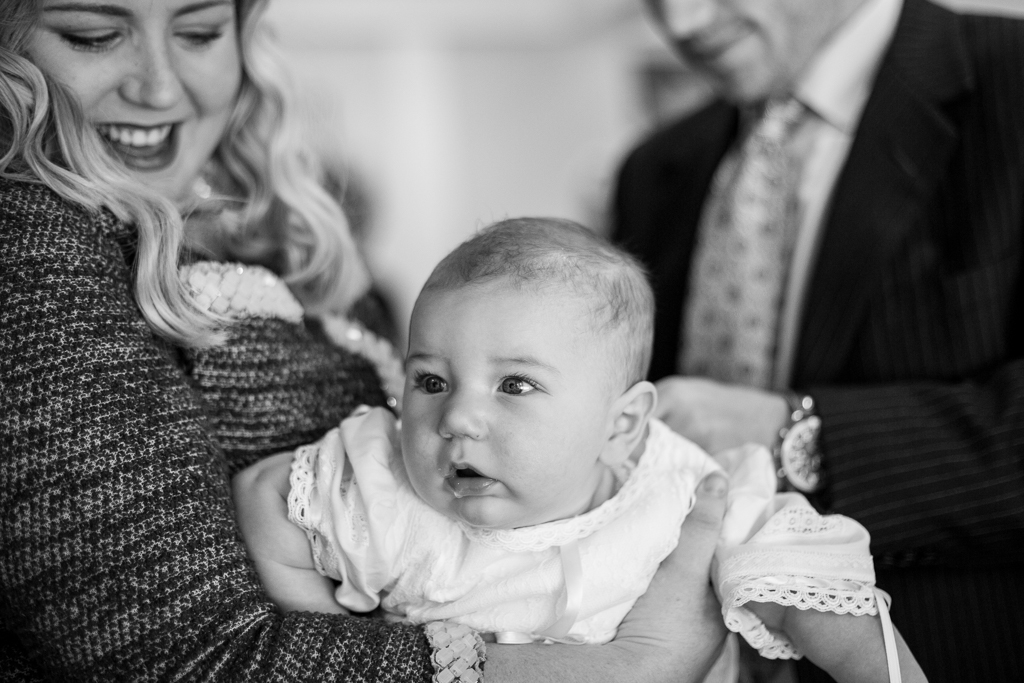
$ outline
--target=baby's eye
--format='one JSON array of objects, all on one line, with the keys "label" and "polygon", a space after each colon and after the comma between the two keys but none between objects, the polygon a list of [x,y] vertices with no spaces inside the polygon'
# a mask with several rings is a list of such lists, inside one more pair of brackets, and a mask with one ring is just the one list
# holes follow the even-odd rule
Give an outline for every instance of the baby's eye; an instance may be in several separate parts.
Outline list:
[{"label": "baby's eye", "polygon": [[506,377],[501,380],[500,387],[500,392],[512,395],[522,395],[536,390],[536,387],[526,378],[514,377]]},{"label": "baby's eye", "polygon": [[447,382],[436,375],[424,374],[416,377],[416,385],[426,393],[431,394],[436,394],[441,393],[447,389]]}]

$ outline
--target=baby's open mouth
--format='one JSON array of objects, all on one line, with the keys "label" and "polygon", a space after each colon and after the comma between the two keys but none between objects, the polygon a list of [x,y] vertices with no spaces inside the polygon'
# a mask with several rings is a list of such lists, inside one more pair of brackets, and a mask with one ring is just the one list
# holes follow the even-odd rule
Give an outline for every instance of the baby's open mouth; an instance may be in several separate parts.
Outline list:
[{"label": "baby's open mouth", "polygon": [[137,126],[128,124],[100,124],[96,128],[109,148],[129,167],[141,170],[160,170],[170,165],[175,158],[178,126],[171,124],[148,127]]},{"label": "baby's open mouth", "polygon": [[483,475],[473,468],[468,466],[458,466],[452,468],[445,478],[445,484],[452,492],[456,498],[471,496],[483,495],[498,481]]}]

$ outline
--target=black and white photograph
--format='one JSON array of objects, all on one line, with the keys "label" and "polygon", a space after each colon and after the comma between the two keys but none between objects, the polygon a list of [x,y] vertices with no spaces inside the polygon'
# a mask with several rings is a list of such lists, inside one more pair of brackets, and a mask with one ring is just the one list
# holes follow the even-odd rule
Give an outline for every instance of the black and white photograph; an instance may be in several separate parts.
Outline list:
[{"label": "black and white photograph", "polygon": [[1024,679],[1024,0],[0,0],[0,683],[181,681],[279,683],[1021,683]]}]

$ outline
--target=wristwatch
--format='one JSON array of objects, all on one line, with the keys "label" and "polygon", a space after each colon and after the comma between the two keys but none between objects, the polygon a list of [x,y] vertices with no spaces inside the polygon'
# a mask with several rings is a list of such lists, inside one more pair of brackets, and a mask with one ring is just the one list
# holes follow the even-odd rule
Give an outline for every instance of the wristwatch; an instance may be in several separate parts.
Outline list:
[{"label": "wristwatch", "polygon": [[821,429],[821,418],[816,415],[814,399],[809,395],[788,392],[786,397],[790,410],[790,414],[787,424],[780,430],[773,453],[782,490],[795,490],[805,493],[815,493],[823,488],[824,478],[822,468],[822,458],[819,446],[819,437]]}]

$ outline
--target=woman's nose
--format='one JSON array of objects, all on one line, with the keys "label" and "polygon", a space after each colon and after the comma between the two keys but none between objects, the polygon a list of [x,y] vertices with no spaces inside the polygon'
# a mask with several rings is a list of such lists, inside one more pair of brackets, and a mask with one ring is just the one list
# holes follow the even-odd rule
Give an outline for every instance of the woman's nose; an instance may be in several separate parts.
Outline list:
[{"label": "woman's nose", "polygon": [[695,34],[713,22],[720,0],[652,0],[655,14],[660,22],[665,28],[670,37],[677,39],[685,39]]},{"label": "woman's nose", "polygon": [[169,53],[165,44],[145,43],[137,50],[133,67],[126,76],[121,86],[121,94],[127,101],[147,108],[158,109],[170,109],[181,99],[184,90],[182,82],[172,57]]},{"label": "woman's nose", "polygon": [[470,396],[457,393],[453,393],[446,404],[439,427],[439,432],[442,437],[447,439],[458,438],[466,438],[474,440],[480,440],[484,438],[487,432],[485,415],[480,403]]}]

